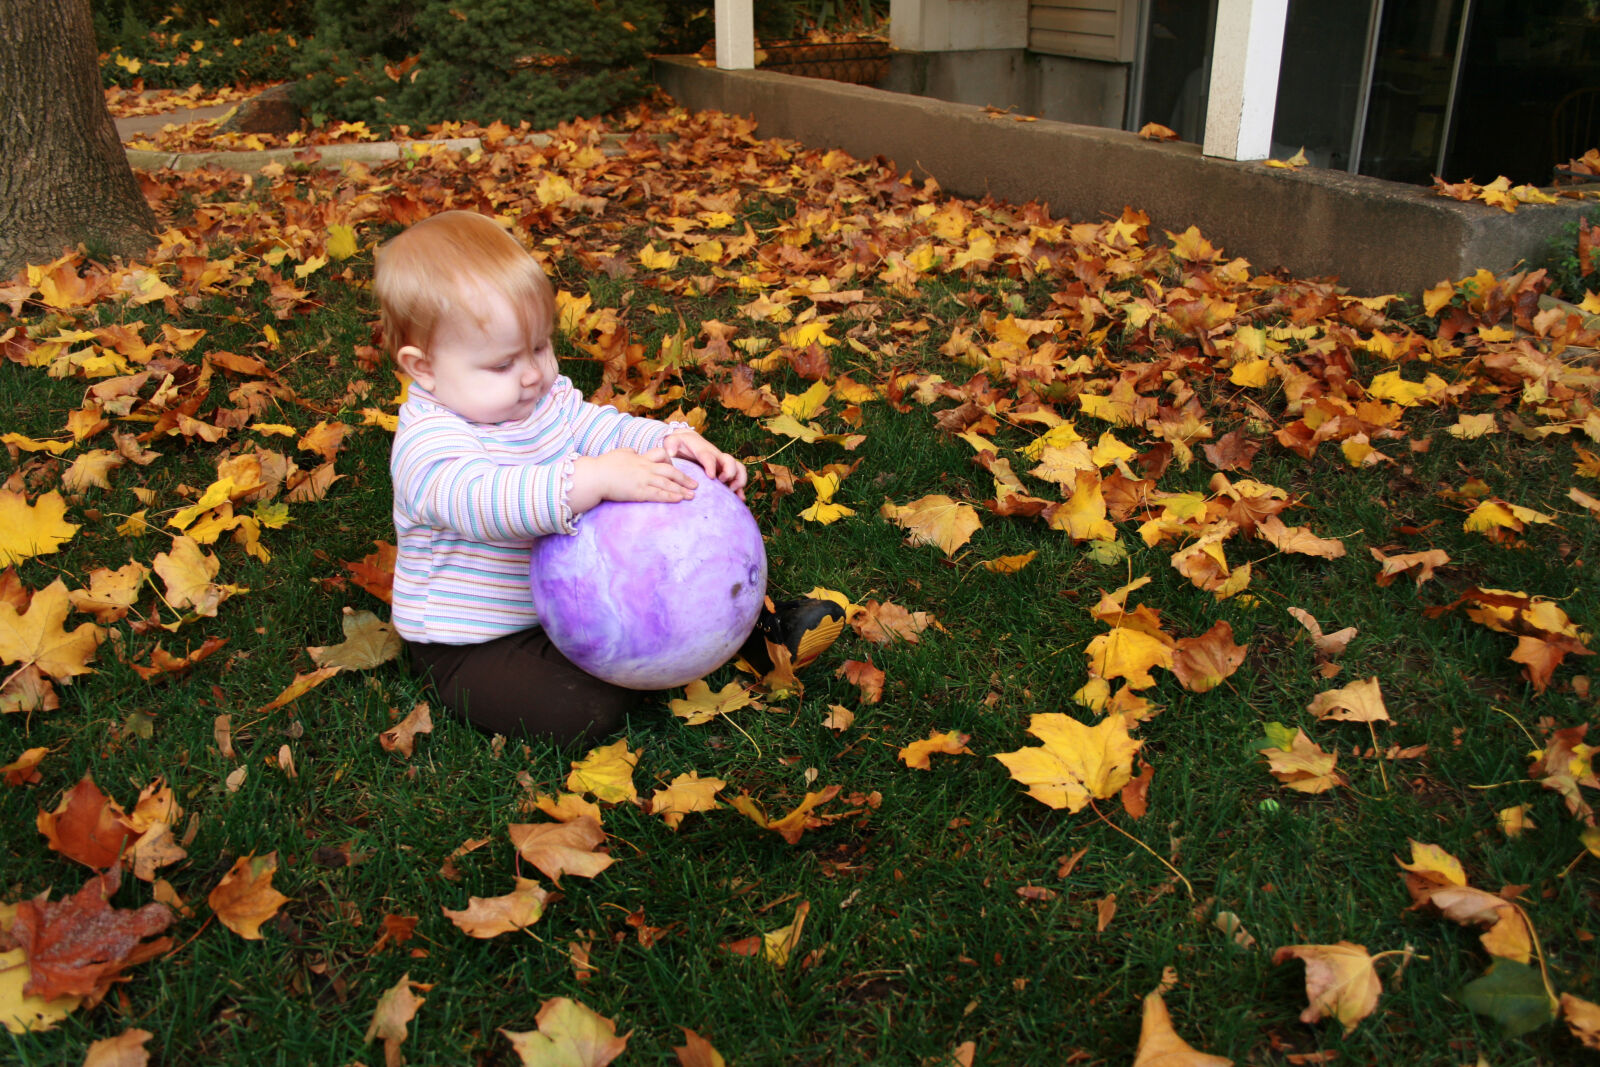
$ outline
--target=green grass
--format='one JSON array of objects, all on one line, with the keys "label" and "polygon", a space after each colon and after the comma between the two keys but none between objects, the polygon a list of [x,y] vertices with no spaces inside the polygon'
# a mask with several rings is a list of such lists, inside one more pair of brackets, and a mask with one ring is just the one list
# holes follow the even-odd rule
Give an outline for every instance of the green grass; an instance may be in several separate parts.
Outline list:
[{"label": "green grass", "polygon": [[[1169,566],[1175,543],[1145,547],[1133,521],[1117,524],[1127,561],[1107,567],[1037,520],[992,515],[953,559],[906,539],[877,509],[935,492],[978,503],[994,493],[968,444],[937,431],[932,416],[956,403],[864,404],[858,429],[826,414],[825,429],[866,434],[859,450],[789,443],[718,404],[691,369],[683,405],[704,405],[710,438],[753,465],[752,507],[767,536],[773,593],[792,596],[819,585],[936,616],[918,642],[877,647],[850,633],[805,677],[805,695],[686,728],[653,696],[625,730],[642,796],[690,769],[756,795],[775,817],[828,784],[862,810],[788,844],[729,809],[689,816],[678,833],[629,804],[605,812],[614,865],[591,882],[571,876],[532,934],[473,941],[440,913],[510,891],[517,864],[505,827],[530,820],[530,793],[560,790],[575,751],[486,737],[441,715],[409,761],[381,750],[375,736],[430,693],[398,663],[336,677],[280,711],[256,712],[311,663],[304,648],[337,643],[343,607],[383,611],[344,571],[391,532],[385,432],[358,428],[337,461],[344,478],[265,540],[272,562],[254,561],[224,537],[220,579],[250,588],[176,633],[119,631],[56,712],[0,718],[0,759],[47,745],[40,784],[0,790],[0,901],[75,891],[87,871],[47,849],[32,821],[86,772],[124,805],[157,775],[169,779],[193,823],[188,861],[161,872],[193,910],[173,923],[174,951],[130,971],[101,1006],[72,1014],[56,1030],[0,1040],[13,1063],[80,1062],[90,1041],[142,1026],[161,1063],[276,1064],[378,1062],[363,1036],[377,998],[404,975],[431,986],[403,1047],[409,1063],[514,1063],[501,1030],[531,1030],[544,1000],[572,996],[633,1033],[624,1062],[670,1063],[683,1026],[708,1036],[730,1063],[919,1063],[970,1039],[982,1064],[1131,1063],[1143,996],[1177,968],[1167,999],[1178,1033],[1196,1047],[1243,1062],[1280,1064],[1293,1052],[1338,1051],[1340,1062],[1562,1064],[1581,1054],[1559,1021],[1515,1040],[1453,999],[1490,961],[1473,932],[1410,905],[1396,862],[1416,839],[1453,851],[1479,888],[1519,885],[1557,988],[1600,1000],[1592,943],[1600,864],[1580,855],[1579,824],[1527,774],[1531,736],[1594,719],[1571,659],[1538,695],[1507,658],[1515,642],[1454,613],[1422,615],[1472,585],[1538,592],[1593,628],[1600,524],[1565,499],[1581,434],[1456,440],[1445,433],[1457,409],[1407,411],[1408,438],[1375,443],[1397,462],[1353,471],[1329,443],[1309,463],[1267,438],[1250,476],[1302,498],[1285,520],[1345,542],[1340,560],[1278,554],[1260,541],[1228,541],[1229,563],[1254,562],[1249,595],[1218,602]],[[1088,614],[1102,593],[1146,575],[1132,602],[1154,606],[1175,638],[1229,621],[1248,658],[1221,688],[1195,695],[1164,671],[1147,695],[1164,710],[1136,731],[1154,771],[1148,815],[1135,821],[1112,799],[1074,815],[1029,799],[992,755],[1032,744],[1027,717],[1049,711],[1095,719],[1069,699],[1086,678],[1085,645],[1105,628]],[[390,401],[393,377],[357,367],[353,349],[371,342],[370,255],[350,261],[352,284],[315,274],[313,302],[277,319],[258,284],[233,301],[207,297],[175,321],[210,331],[197,350],[263,354],[291,390],[258,417],[303,428]],[[996,270],[929,279],[909,298],[857,277],[882,314],[841,317],[833,370],[879,385],[896,373],[937,373],[958,386],[974,371],[937,353],[956,324],[973,331],[983,310],[1041,318],[1068,278],[1021,279]],[[247,439],[290,453],[294,441],[237,430],[217,446],[162,439],[162,457],[70,502],[77,538],[16,568],[30,590],[165,550],[164,531],[129,542],[114,531],[149,486],[163,516],[214,480],[217,458]],[[556,284],[618,310],[650,358],[675,329],[714,318],[766,338],[783,327],[739,317],[754,291],[668,292],[650,271],[612,279],[559,257]],[[1377,1011],[1353,1030],[1297,1021],[1306,1004],[1302,964],[1270,962],[1276,947],[1339,942],[1418,953],[1397,982],[1391,958]],[[288,904],[249,942],[212,920],[205,898],[238,857],[272,851]],[[1301,727],[1340,758],[1349,786],[1311,797],[1281,788],[1255,749],[1268,721]],[[7,431],[56,437],[87,384],[6,363],[0,370]],[[1304,708],[1317,692],[1376,674],[1394,722],[1376,730],[1380,745],[1428,746],[1422,758],[1384,764],[1352,754],[1373,744],[1366,726],[1314,721]],[[1504,499],[1557,516],[1507,546],[1461,529],[1465,509],[1436,495],[1474,475]],[[542,222],[572,250],[620,245],[630,257],[671,210],[655,195],[603,216]],[[827,528],[800,520],[812,490],[777,497],[762,466],[860,462],[835,497],[857,514]],[[831,203],[828,180],[749,198],[741,210],[764,237]],[[1449,551],[1438,581],[1378,588],[1370,548]],[[794,956],[783,970],[720,946],[788,924],[802,900],[811,912]],[[212,635],[229,645],[184,678],[147,684],[124,661],[192,647]],[[1309,610],[1327,630],[1358,627],[1335,679],[1323,680],[1291,605]],[[968,732],[973,756],[936,756],[931,772],[906,769],[895,753],[935,729]],[[295,206],[361,191],[325,175],[261,183]],[[887,674],[883,702],[868,706],[832,669],[846,658],[869,659]],[[1223,373],[1190,381],[1221,433],[1241,423]],[[33,496],[57,483],[63,463],[20,452],[8,464]],[[1213,470],[1198,449],[1195,465],[1162,474],[1160,490],[1205,492]],[[1526,801],[1539,829],[1508,840],[1493,813]],[[89,310],[94,321],[172,321],[157,305]],[[389,915],[418,917],[413,940],[374,951]],[[600,367],[563,342],[566,368],[586,390],[600,385]],[[380,178],[436,191],[454,175],[420,166]],[[819,235],[805,249],[836,268],[851,257],[845,239]],[[994,438],[1023,474],[1027,430],[1004,426]],[[1212,924],[1217,911],[1235,912],[1256,943],[1242,948]],[[231,715],[238,759],[223,759],[211,736],[216,715]],[[990,574],[979,561],[1031,551],[1039,555],[1016,575]],[[439,873],[446,856],[471,837],[492,843],[457,860],[458,882]],[[1514,394],[1466,397],[1466,410],[1520,410]],[[589,942],[593,976],[580,982],[567,956],[570,942]],[[832,703],[856,710],[855,726],[838,734],[820,725]],[[810,384],[785,368],[762,376],[780,397]],[[1057,406],[1091,442],[1106,427],[1065,402]],[[671,182],[718,191],[712,171],[672,171]],[[141,906],[151,889],[128,878],[114,904]],[[1151,360],[1113,332],[1108,359]],[[397,230],[381,214],[361,229],[367,243]],[[241,382],[219,372],[206,412]],[[1384,366],[1358,354],[1353,379],[1367,381]],[[1115,918],[1097,931],[1097,904],[1114,893]],[[1115,432],[1143,450],[1156,440],[1137,427]],[[668,277],[677,283],[704,272],[687,257]],[[345,403],[351,382],[372,382],[367,400]],[[918,318],[933,328],[900,335],[889,324]],[[1261,401],[1274,419],[1291,421],[1271,391]],[[277,350],[256,348],[268,323],[280,334]],[[277,767],[282,745],[294,754],[296,778]],[[49,335],[32,307],[17,325]]]}]

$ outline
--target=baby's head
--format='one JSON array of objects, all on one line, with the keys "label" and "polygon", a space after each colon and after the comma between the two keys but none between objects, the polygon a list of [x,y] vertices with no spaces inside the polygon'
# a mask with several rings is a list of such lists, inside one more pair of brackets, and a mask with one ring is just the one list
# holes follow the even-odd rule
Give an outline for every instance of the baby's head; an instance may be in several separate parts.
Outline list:
[{"label": "baby's head", "polygon": [[549,339],[555,317],[553,289],[537,262],[514,237],[487,216],[453,209],[418,222],[377,249],[374,290],[380,304],[383,342],[391,357],[407,345],[428,349],[440,324],[463,315],[474,317],[481,326],[486,324],[484,295],[497,292],[514,309],[530,342],[541,343]]},{"label": "baby's head", "polygon": [[377,252],[375,288],[380,305],[384,345],[399,367],[438,402],[473,422],[491,424],[519,420],[534,412],[559,374],[550,341],[555,311],[551,285],[533,257],[512,237],[486,216],[451,210],[418,223],[381,247]]}]

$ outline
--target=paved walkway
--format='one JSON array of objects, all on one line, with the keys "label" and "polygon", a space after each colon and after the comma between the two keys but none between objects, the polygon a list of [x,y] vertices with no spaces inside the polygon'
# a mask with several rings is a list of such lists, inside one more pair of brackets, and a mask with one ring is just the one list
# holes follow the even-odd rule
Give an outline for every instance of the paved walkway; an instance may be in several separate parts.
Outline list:
[{"label": "paved walkway", "polygon": [[235,103],[190,109],[183,109],[157,114],[133,116],[114,120],[120,138],[125,142],[139,135],[158,133],[165,125],[220,118],[239,105]]}]

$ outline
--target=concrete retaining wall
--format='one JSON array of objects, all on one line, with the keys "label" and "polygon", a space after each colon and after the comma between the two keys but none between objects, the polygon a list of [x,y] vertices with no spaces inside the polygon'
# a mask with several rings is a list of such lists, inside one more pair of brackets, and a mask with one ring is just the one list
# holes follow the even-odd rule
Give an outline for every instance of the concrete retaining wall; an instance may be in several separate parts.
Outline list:
[{"label": "concrete retaining wall", "polygon": [[1414,296],[1443,279],[1459,280],[1483,266],[1498,273],[1545,258],[1547,241],[1586,209],[1582,202],[1504,212],[1479,203],[1460,203],[1412,186],[1314,168],[1287,170],[1204,157],[1196,144],[1148,142],[1129,132],[1050,121],[1022,122],[986,114],[982,108],[842,83],[759,71],[728,71],[702,67],[689,57],[657,58],[655,81],[681,105],[755,117],[762,135],[795,139],[811,147],[842,149],[865,159],[880,155],[958,195],[1046,203],[1056,215],[1086,221],[1119,214],[1127,204],[1149,213],[1153,226],[1178,232],[1193,224],[1229,255],[1246,257],[1259,272],[1283,268],[1301,277],[1333,276],[1357,294],[1404,293]]}]

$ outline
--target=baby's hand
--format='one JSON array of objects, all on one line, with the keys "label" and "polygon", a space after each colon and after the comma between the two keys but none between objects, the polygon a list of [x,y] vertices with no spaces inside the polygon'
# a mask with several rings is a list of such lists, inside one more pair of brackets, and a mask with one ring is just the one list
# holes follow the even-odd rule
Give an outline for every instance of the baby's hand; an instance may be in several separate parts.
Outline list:
[{"label": "baby's hand", "polygon": [[659,447],[643,454],[623,447],[594,457],[580,457],[574,460],[573,483],[568,499],[569,506],[575,514],[585,512],[604,500],[674,502],[691,498],[696,483],[692,476],[678,469],[670,462],[666,450]]},{"label": "baby's hand", "polygon": [[693,461],[743,499],[748,473],[743,463],[731,455],[717,449],[699,434],[691,430],[672,433],[664,439],[663,446],[669,456],[685,458]]}]

